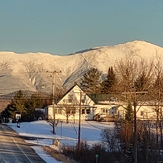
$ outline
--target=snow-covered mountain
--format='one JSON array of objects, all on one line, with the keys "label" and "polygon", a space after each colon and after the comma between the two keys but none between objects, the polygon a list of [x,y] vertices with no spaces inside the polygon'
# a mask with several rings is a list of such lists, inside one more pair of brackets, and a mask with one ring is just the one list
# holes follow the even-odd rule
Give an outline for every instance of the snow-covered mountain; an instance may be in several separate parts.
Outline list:
[{"label": "snow-covered mountain", "polygon": [[[150,59],[156,57],[156,55],[163,55],[163,48],[144,41],[135,41],[113,46],[108,46],[96,47],[88,49],[65,56],[52,55],[47,53],[31,53],[19,54],[12,52],[0,52],[0,94],[6,94],[22,89],[20,90],[39,91],[37,90],[49,92],[52,90],[52,82],[55,82],[56,86],[62,86],[68,88],[74,84],[74,82],[79,81],[81,77],[88,69],[93,67],[98,69],[104,74],[106,74],[109,67],[115,65],[117,61],[129,55],[135,57]],[[53,71],[60,72],[62,73],[56,73],[53,78]]]}]

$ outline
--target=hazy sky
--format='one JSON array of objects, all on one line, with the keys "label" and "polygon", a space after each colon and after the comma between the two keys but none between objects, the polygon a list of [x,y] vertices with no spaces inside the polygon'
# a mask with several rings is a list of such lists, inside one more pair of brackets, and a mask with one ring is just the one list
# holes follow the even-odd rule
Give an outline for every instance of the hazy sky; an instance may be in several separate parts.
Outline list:
[{"label": "hazy sky", "polygon": [[135,40],[143,40],[163,47],[163,0],[89,0],[0,0],[0,51],[13,51],[18,53],[33,52],[45,52],[60,55],[64,55],[89,48],[96,46],[108,46]]}]

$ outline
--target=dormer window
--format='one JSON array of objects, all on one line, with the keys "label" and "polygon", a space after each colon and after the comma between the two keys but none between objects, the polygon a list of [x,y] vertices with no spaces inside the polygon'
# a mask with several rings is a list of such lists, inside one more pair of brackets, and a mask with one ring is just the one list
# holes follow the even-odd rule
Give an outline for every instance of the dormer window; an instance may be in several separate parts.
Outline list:
[{"label": "dormer window", "polygon": [[82,95],[82,97],[81,102],[84,103],[85,103],[86,97],[86,95]]},{"label": "dormer window", "polygon": [[68,102],[71,103],[73,102],[73,95],[68,95]]}]

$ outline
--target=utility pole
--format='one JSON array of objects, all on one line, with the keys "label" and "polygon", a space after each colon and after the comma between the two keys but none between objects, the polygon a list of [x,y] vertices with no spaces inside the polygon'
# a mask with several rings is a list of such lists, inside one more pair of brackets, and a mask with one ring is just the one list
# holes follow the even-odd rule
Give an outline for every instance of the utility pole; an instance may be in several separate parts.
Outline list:
[{"label": "utility pole", "polygon": [[56,135],[56,123],[55,120],[56,122],[55,113],[55,102],[54,93],[55,79],[55,75],[59,73],[61,73],[61,71],[47,71],[47,73],[51,74],[52,80],[52,98],[53,112],[53,134]]},{"label": "utility pole", "polygon": [[136,110],[138,104],[137,103],[137,97],[136,99],[137,94],[144,94],[148,93],[148,91],[144,91],[136,92],[138,91],[134,91],[132,92],[123,92],[123,94],[128,94],[130,97],[133,93],[133,110],[134,108],[133,112],[134,116],[133,122],[134,120],[133,125],[134,139],[134,163],[137,163],[137,159],[138,155],[137,153],[138,149],[137,144],[137,114],[136,116],[137,112],[137,108]]},{"label": "utility pole", "polygon": [[137,113],[136,109],[137,105],[136,98],[136,93],[135,91],[133,104],[134,108],[134,163],[137,163],[137,118],[136,113]]},{"label": "utility pole", "polygon": [[80,90],[80,95],[79,108],[79,120],[78,133],[78,153],[80,150],[80,138],[81,132],[80,134],[81,130],[81,104],[82,96],[82,92]]}]

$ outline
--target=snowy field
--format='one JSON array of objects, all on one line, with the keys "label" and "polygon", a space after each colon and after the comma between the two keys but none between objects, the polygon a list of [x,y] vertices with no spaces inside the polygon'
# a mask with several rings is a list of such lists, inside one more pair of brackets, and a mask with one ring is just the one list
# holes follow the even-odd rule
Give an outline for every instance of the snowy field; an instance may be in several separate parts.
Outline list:
[{"label": "snowy field", "polygon": [[[35,137],[39,139],[31,140],[26,140],[27,143],[36,144],[33,146],[34,145],[31,146],[45,162],[50,163],[62,163],[57,161],[53,158],[46,154],[42,149],[41,145],[51,146],[51,147],[55,148],[55,147],[52,143],[52,139],[59,139],[61,146],[64,142],[64,144],[75,144],[77,143],[78,131],[78,123],[69,123],[67,124],[63,122],[58,124],[56,128],[56,135],[52,135],[52,128],[48,122],[44,121],[36,121],[34,122],[28,122],[30,123],[25,122],[20,124],[20,128],[18,128],[16,123],[8,123],[8,127],[9,126],[16,131],[19,135],[24,136]],[[114,125],[114,123],[105,122],[99,123],[101,122],[87,121],[83,121],[81,124],[81,140],[84,140],[91,145],[92,144],[100,142],[100,134],[102,129],[108,128],[112,128]]]}]

